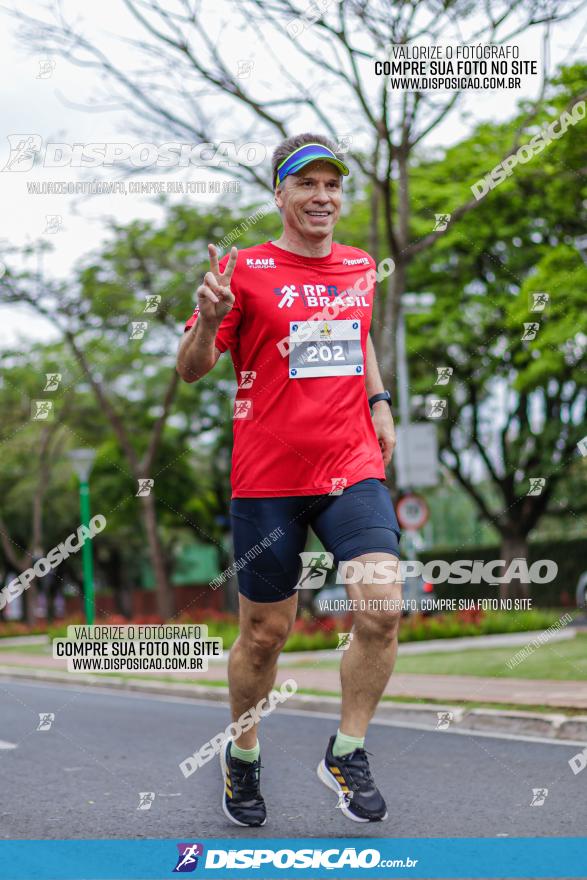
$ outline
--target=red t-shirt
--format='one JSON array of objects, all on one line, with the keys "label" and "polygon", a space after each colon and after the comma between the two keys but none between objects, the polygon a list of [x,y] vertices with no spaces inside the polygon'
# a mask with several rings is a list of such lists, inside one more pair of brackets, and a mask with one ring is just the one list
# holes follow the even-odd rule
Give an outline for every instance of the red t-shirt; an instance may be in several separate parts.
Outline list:
[{"label": "red t-shirt", "polygon": [[[272,497],[336,493],[366,478],[385,478],[382,456],[371,418],[365,386],[366,344],[371,320],[375,282],[375,261],[361,249],[334,243],[327,257],[313,258],[297,255],[268,242],[240,251],[230,285],[235,298],[234,306],[220,325],[215,344],[220,351],[230,350],[238,383],[234,407],[234,443],[232,463],[232,497]],[[198,308],[186,324],[186,330],[197,320]],[[227,254],[220,262],[221,271],[229,258]]]}]

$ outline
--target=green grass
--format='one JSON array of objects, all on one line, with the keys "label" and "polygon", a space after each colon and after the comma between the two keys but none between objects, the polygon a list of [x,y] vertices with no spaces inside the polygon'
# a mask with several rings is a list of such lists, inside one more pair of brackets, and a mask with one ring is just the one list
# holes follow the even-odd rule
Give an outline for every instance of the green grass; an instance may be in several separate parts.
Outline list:
[{"label": "green grass", "polygon": [[[399,657],[395,669],[399,673],[482,676],[505,678],[568,680],[587,681],[587,633],[580,633],[574,639],[550,642],[536,647],[532,654],[510,669],[507,664],[524,646],[519,646],[430,653]],[[20,653],[41,656],[51,656],[49,646],[39,645],[22,645],[18,649],[0,646],[0,652],[16,650]],[[338,667],[339,660],[306,661],[302,660],[286,668],[312,668],[321,669]],[[152,676],[144,676],[148,681]],[[178,681],[172,677],[169,681]]]},{"label": "green grass", "polygon": [[407,656],[398,659],[395,672],[403,673],[481,676],[513,678],[587,681],[587,634],[580,634],[570,640],[550,642],[536,647],[533,653],[511,668],[507,664],[524,646],[515,646],[504,648],[478,649],[467,651],[441,652]]},{"label": "green grass", "polygon": [[[580,633],[574,639],[547,643],[536,648],[532,654],[510,670],[507,664],[524,646],[478,649],[449,652],[436,652],[398,657],[394,672],[433,675],[461,675],[533,679],[572,680],[582,681],[587,680],[587,633]],[[339,664],[337,660],[319,661],[306,661],[302,659],[292,664],[287,668],[337,668]]]}]

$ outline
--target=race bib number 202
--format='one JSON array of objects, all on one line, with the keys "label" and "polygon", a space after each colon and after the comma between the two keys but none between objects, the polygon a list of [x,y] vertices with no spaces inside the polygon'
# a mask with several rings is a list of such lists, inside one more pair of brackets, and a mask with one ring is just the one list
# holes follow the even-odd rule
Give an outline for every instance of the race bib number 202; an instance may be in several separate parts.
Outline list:
[{"label": "race bib number 202", "polygon": [[359,320],[343,320],[321,321],[313,323],[303,322],[290,322],[290,331],[289,377],[293,379],[357,375],[364,375],[364,364],[361,343],[361,325]]}]

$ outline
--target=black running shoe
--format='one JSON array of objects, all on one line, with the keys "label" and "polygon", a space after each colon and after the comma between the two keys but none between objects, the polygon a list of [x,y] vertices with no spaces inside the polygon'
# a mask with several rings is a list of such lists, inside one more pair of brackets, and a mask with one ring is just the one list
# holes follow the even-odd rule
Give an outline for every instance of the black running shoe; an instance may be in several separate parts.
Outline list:
[{"label": "black running shoe", "polygon": [[336,736],[331,736],[325,758],[318,766],[317,773],[321,781],[339,795],[341,812],[350,819],[356,822],[366,822],[383,821],[388,817],[385,801],[374,783],[370,770],[366,751],[361,748],[343,756],[335,757],[332,752]]},{"label": "black running shoe", "polygon": [[266,821],[266,810],[265,803],[260,791],[260,774],[261,764],[259,759],[253,762],[246,762],[231,756],[231,741],[227,741],[225,748],[220,753],[220,760],[222,769],[224,786],[222,805],[224,813],[235,824],[241,826],[263,826]]}]

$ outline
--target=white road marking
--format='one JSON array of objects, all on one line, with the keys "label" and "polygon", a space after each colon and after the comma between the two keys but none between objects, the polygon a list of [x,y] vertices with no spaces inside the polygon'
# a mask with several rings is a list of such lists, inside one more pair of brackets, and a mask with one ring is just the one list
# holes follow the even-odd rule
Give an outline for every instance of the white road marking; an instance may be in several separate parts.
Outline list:
[{"label": "white road marking", "polygon": [[8,750],[17,748],[17,744],[2,740],[0,740],[0,749]]}]

